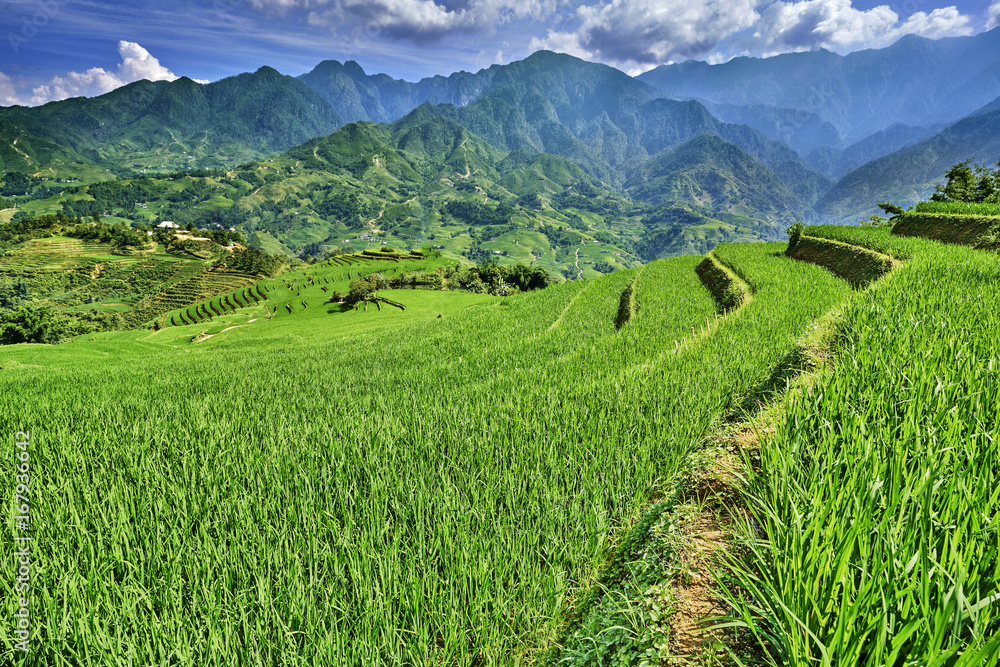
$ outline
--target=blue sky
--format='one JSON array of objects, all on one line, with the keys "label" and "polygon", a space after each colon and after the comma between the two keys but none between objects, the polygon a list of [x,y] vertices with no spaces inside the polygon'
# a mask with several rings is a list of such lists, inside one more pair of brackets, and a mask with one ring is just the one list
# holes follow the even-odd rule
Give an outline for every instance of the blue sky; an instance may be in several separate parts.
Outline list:
[{"label": "blue sky", "polygon": [[269,65],[286,74],[299,75],[325,59],[356,60],[370,73],[380,72],[411,80],[518,60],[541,48],[570,53],[636,74],[662,63],[696,59],[719,63],[737,55],[761,56],[823,47],[841,53],[888,45],[906,33],[934,38],[974,34],[1000,24],[1000,0],[700,0],[354,0],[132,0],[125,2],[50,0],[0,0],[0,104],[38,104],[75,95],[96,95],[140,78],[171,79],[182,75],[206,82]]}]

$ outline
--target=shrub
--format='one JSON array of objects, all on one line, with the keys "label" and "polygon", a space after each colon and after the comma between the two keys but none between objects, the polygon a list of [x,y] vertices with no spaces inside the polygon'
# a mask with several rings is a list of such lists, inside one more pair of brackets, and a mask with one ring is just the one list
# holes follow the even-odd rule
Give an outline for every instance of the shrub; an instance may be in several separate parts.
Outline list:
[{"label": "shrub", "polygon": [[787,252],[793,252],[798,244],[800,238],[804,231],[805,227],[804,223],[798,220],[793,224],[787,228],[786,232],[789,238],[789,242]]}]

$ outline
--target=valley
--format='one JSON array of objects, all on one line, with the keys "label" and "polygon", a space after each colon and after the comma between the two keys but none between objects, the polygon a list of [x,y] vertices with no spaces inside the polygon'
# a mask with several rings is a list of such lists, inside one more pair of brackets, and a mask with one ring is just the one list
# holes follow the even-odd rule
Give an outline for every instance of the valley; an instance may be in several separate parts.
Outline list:
[{"label": "valley", "polygon": [[[328,59],[297,78],[267,67],[203,85],[185,77],[125,84],[103,95],[0,110],[0,430],[17,436],[10,533],[31,545],[30,605],[5,594],[7,612],[31,606],[32,652],[19,650],[19,626],[0,621],[0,665],[522,665],[917,666],[1000,666],[1000,383],[996,342],[1000,336],[1000,167],[994,168],[999,88],[988,75],[1000,57],[1000,28],[969,37],[901,39],[891,46],[841,56],[824,50],[708,63],[674,62],[633,77],[613,68],[545,50],[507,64],[408,82]],[[0,578],[11,586],[29,576],[7,557]],[[939,88],[907,108],[922,77]],[[943,72],[976,52],[978,66]]]}]

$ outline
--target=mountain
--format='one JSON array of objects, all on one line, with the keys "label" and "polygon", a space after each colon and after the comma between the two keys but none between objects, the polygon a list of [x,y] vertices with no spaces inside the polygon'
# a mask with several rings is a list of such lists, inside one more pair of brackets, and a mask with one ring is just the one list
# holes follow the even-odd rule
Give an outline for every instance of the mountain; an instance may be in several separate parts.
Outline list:
[{"label": "mountain", "polygon": [[495,75],[503,70],[503,66],[496,65],[475,73],[460,71],[447,77],[437,76],[426,78],[414,83],[392,78],[384,74],[368,75],[356,61],[348,61],[342,64],[335,60],[322,61],[311,71],[298,77],[331,105],[347,122],[361,121],[394,122],[426,102],[465,105],[476,99],[489,89]]},{"label": "mountain", "polygon": [[428,105],[428,111],[448,117],[502,150],[557,154],[567,158],[593,176],[619,187],[650,157],[703,134],[714,134],[734,144],[766,165],[791,188],[807,207],[830,185],[830,181],[810,167],[794,150],[747,126],[722,123],[698,102],[658,98],[654,91],[614,69],[552,52],[539,52],[524,61],[506,66],[492,77],[493,88],[465,107],[448,104]]},{"label": "mountain", "polygon": [[1000,108],[965,118],[951,125],[928,139],[870,162],[850,172],[817,202],[815,209],[820,216],[831,222],[854,222],[875,212],[875,204],[886,201],[902,205],[911,205],[928,196],[936,184],[944,181],[944,174],[954,164],[971,158],[981,163],[993,164],[1000,160]]},{"label": "mountain", "polygon": [[34,108],[16,107],[0,108],[0,123],[17,128],[39,140],[51,142],[92,162],[134,170],[229,166],[282,151],[313,137],[331,133],[344,123],[338,113],[307,85],[265,66],[254,73],[246,73],[203,86],[185,77],[172,82],[138,81],[96,98],[73,98]]},{"label": "mountain", "polygon": [[740,148],[713,135],[701,135],[677,147],[664,152],[647,161],[625,184],[625,191],[634,198],[656,204],[677,200],[688,201],[706,205],[715,211],[758,215],[790,221],[797,214],[801,214],[801,203],[792,191],[771,171]]},{"label": "mountain", "polygon": [[940,132],[947,125],[939,124],[918,127],[899,124],[872,134],[842,150],[829,146],[819,146],[806,156],[809,164],[825,175],[839,179],[853,169],[887,154],[897,151],[926,139]]},{"label": "mountain", "polygon": [[[355,62],[326,61],[300,79],[332,103],[345,118],[388,120],[410,107],[450,118],[504,152],[546,153],[565,157],[594,177],[619,188],[650,157],[703,134],[717,135],[760,160],[797,193],[800,210],[808,208],[831,183],[788,147],[743,124],[722,123],[699,102],[661,99],[663,94],[613,68],[549,51],[540,51],[523,60],[470,73],[465,72],[408,83],[382,75],[370,76]],[[805,142],[810,131],[816,134],[812,141],[836,140],[836,130],[814,117],[797,136]],[[747,113],[755,119],[770,116],[772,124],[792,125],[789,119],[803,116],[797,111],[760,108]],[[725,109],[741,121],[746,120],[740,109]]]},{"label": "mountain", "polygon": [[837,128],[814,112],[798,109],[782,108],[758,104],[740,105],[710,102],[706,100],[698,100],[717,118],[727,123],[748,125],[768,136],[792,147],[802,156],[806,156],[819,147],[839,148],[847,145]]},{"label": "mountain", "polygon": [[758,105],[811,112],[833,125],[845,140],[852,143],[898,124],[917,126],[954,122],[1000,95],[1000,28],[973,36],[932,40],[911,35],[903,37],[889,47],[855,52],[842,56],[824,50],[779,55],[765,59],[741,57],[716,66],[693,61],[658,67],[636,78],[675,98],[698,98],[717,104],[751,107]]},{"label": "mountain", "polygon": [[460,71],[447,76],[428,77],[413,83],[392,78],[384,74],[368,75],[356,61],[348,61],[342,64],[334,60],[323,61],[311,71],[297,77],[320,95],[348,121],[368,120],[392,123],[424,103],[466,106],[487,93],[507,85],[527,81],[543,88],[556,85],[565,95],[567,88],[559,75],[570,73],[573,81],[589,87],[588,81],[608,80],[619,87],[640,89],[655,96],[655,90],[610,67],[547,51],[539,51],[522,60],[503,65],[494,65],[474,73]]}]

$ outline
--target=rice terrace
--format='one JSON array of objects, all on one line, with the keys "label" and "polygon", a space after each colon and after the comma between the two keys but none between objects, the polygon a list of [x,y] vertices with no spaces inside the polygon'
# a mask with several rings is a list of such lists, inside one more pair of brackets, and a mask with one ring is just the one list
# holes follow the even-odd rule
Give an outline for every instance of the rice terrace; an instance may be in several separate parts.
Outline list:
[{"label": "rice terrace", "polygon": [[[716,63],[667,62],[633,77],[613,67],[543,50],[517,61],[412,83],[330,60],[295,78],[266,67],[214,81],[125,75],[158,61],[137,44],[122,41],[113,90],[42,100],[58,82],[36,86],[36,102],[0,106],[0,416],[8,540],[0,570],[0,667],[142,666],[957,667],[1000,666],[1000,161],[1000,86],[984,101],[992,74],[903,110],[895,95],[912,94],[908,63],[930,52],[920,76],[951,80],[936,70],[976,52],[1000,56],[1000,28],[934,40],[916,34],[847,55],[821,49]],[[854,106],[830,98],[799,108],[803,71],[817,85],[843,80]],[[234,4],[230,18],[258,16],[257,3]],[[298,16],[298,5],[268,17],[277,26]]]}]

